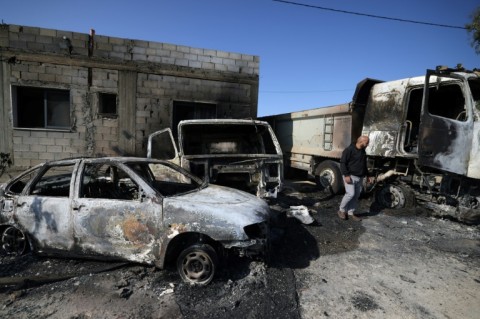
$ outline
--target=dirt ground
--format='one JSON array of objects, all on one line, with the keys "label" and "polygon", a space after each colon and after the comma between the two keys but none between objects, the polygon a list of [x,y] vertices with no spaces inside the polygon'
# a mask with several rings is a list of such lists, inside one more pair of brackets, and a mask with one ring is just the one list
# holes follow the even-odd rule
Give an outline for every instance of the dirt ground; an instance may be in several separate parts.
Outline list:
[{"label": "dirt ground", "polygon": [[[317,191],[312,182],[288,181],[285,191],[277,199],[270,202],[275,218],[273,237],[272,257],[267,267],[263,262],[237,258],[231,258],[223,263],[215,281],[205,287],[192,286],[182,283],[173,269],[159,270],[141,265],[83,260],[39,257],[31,254],[16,259],[0,255],[0,318],[438,318],[477,318],[480,311],[480,228],[432,217],[422,208],[406,211],[380,211],[368,197],[361,200],[361,209],[364,219],[360,222],[340,220],[336,213],[341,196],[331,198]],[[306,205],[315,221],[307,225],[285,214],[289,206]]]}]

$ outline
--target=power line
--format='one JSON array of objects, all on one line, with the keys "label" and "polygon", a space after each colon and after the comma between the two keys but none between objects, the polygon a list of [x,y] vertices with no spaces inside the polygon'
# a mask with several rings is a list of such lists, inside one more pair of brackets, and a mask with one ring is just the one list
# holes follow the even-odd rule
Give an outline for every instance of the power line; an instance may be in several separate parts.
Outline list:
[{"label": "power line", "polygon": [[403,22],[419,24],[432,26],[449,28],[460,29],[466,30],[468,28],[465,27],[448,25],[432,23],[405,19],[387,17],[383,16],[369,14],[350,11],[336,9],[318,6],[311,5],[300,3],[290,1],[278,0],[272,0],[275,2],[279,2],[294,5],[301,6],[318,9],[348,14],[363,16],[381,19]]},{"label": "power line", "polygon": [[266,93],[285,94],[296,94],[315,93],[325,93],[338,92],[353,91],[353,89],[338,89],[334,90],[320,90],[300,91],[283,91],[265,90],[261,90],[258,92],[262,93]]}]

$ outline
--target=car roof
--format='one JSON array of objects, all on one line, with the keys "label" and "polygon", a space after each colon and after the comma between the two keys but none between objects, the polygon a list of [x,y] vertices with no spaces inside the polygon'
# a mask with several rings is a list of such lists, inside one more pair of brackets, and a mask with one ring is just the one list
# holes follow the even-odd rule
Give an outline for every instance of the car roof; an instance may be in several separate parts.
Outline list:
[{"label": "car roof", "polygon": [[149,163],[153,163],[151,162],[162,164],[166,164],[176,166],[173,163],[163,160],[141,157],[106,156],[104,157],[82,157],[68,158],[57,160],[49,161],[39,165],[59,165],[66,164],[82,160],[90,162],[110,162],[125,163],[130,162]]}]

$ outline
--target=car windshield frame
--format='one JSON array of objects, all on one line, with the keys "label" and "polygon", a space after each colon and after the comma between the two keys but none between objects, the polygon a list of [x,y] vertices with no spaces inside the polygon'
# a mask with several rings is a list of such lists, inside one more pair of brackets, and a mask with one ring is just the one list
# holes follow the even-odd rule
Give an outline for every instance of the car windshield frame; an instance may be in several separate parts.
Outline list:
[{"label": "car windshield frame", "polygon": [[[170,197],[177,196],[200,190],[208,186],[207,181],[196,176],[179,166],[167,161],[153,160],[147,161],[126,161],[122,163],[159,195],[163,197]],[[184,180],[190,180],[192,186],[185,190],[172,193],[160,190],[158,183],[165,181],[158,179],[152,169],[151,165],[162,165],[171,170],[175,171],[177,173],[182,175]],[[143,172],[141,172],[135,167],[137,164],[143,168]],[[175,184],[181,185],[181,183],[177,183]],[[182,185],[188,185],[186,183]]]}]

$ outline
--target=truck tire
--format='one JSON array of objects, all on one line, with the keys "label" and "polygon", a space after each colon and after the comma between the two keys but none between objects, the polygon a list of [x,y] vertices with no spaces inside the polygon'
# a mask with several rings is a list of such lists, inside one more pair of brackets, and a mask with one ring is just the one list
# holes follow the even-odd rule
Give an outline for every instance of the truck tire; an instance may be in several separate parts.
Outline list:
[{"label": "truck tire", "polygon": [[339,163],[329,160],[327,160],[320,163],[317,167],[315,171],[315,180],[318,187],[323,191],[328,191],[334,195],[338,194],[344,191],[344,187],[339,165]]},{"label": "truck tire", "polygon": [[398,184],[385,184],[381,189],[376,192],[375,197],[377,203],[383,208],[395,209],[406,208],[413,208],[415,204],[415,197],[413,191],[408,187],[404,185]]}]

